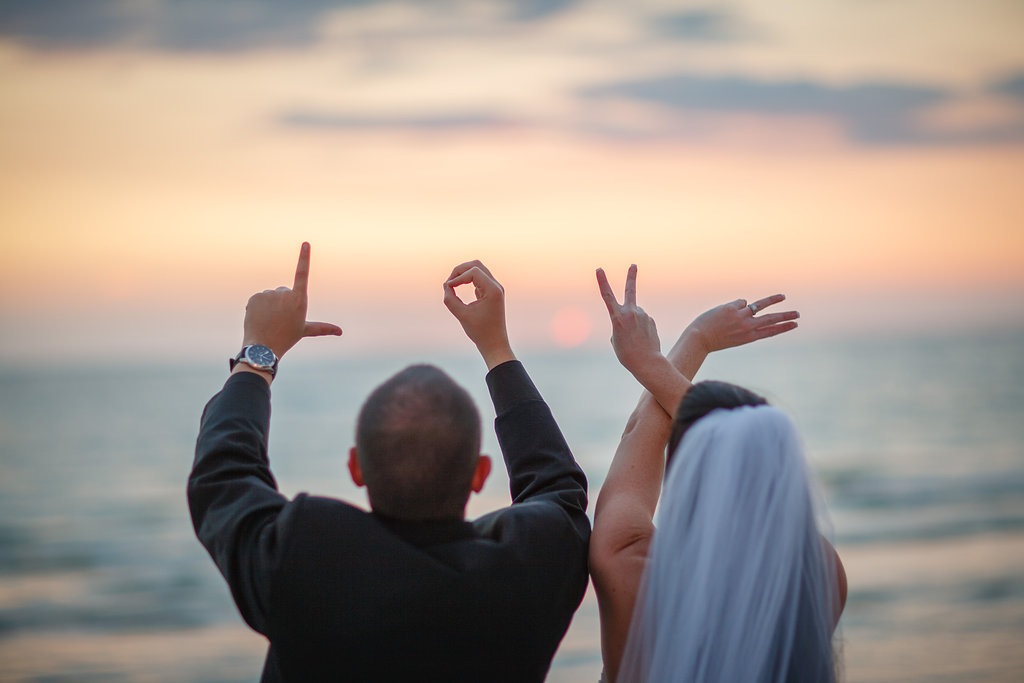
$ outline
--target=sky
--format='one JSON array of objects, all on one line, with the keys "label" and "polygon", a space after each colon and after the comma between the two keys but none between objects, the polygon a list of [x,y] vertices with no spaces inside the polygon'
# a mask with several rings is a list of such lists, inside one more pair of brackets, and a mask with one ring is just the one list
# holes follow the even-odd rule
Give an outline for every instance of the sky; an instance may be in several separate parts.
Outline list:
[{"label": "sky", "polygon": [[620,289],[629,263],[639,264],[639,302],[657,318],[665,346],[693,315],[724,301],[785,291],[807,334],[871,334],[1024,327],[1024,5],[1016,0],[795,0],[787,3],[528,0],[303,2],[147,0],[57,0],[41,3],[0,0],[0,362],[19,363],[151,357],[162,352],[199,356],[237,350],[245,300],[253,292],[289,283],[300,242],[313,243],[310,317],[339,323],[347,352],[448,347],[466,342],[441,304],[441,283],[458,262],[481,258],[506,287],[512,343],[537,348],[607,345],[608,326],[592,273],[603,266]]}]

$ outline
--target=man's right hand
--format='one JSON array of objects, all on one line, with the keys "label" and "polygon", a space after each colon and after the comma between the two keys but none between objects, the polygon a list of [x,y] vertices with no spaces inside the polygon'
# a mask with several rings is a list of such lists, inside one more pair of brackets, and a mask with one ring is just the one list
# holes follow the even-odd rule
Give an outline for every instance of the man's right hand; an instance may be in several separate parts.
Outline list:
[{"label": "man's right hand", "polygon": [[[444,304],[462,326],[467,335],[477,347],[489,370],[504,362],[515,359],[508,340],[504,306],[504,289],[480,261],[470,261],[456,266],[443,286],[444,292]],[[469,303],[463,302],[455,292],[456,286],[473,284],[476,299]]]}]

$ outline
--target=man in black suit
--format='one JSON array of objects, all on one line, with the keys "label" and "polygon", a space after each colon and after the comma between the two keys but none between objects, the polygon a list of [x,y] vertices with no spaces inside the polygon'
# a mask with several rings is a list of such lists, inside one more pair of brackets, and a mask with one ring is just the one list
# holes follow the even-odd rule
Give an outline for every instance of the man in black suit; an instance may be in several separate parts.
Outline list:
[{"label": "man in black suit", "polygon": [[[471,490],[479,493],[490,470],[490,459],[480,454],[480,418],[468,394],[437,368],[416,365],[395,375],[372,393],[361,411],[348,464],[354,482],[367,487],[371,513],[335,499],[301,494],[289,501],[277,489],[268,461],[270,390],[278,359],[303,337],[342,333],[336,325],[306,322],[309,245],[303,243],[293,285],[251,296],[245,313],[243,351],[232,361],[232,374],[204,411],[187,493],[195,531],[227,581],[244,621],[270,640],[262,681],[542,681],[587,585],[586,558],[590,527],[586,514],[586,482],[548,408],[511,349],[506,332],[503,288],[479,261],[458,265],[444,284],[444,302],[477,347],[489,369],[486,378],[497,416],[495,426],[510,480],[512,505],[468,523],[463,514]],[[464,304],[454,288],[472,284],[477,300]]]}]

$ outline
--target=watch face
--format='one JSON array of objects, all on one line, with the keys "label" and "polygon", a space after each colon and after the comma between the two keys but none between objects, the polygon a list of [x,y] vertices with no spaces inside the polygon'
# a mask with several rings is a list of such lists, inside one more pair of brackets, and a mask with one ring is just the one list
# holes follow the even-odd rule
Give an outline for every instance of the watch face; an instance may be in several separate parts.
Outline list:
[{"label": "watch face", "polygon": [[271,349],[263,345],[250,345],[246,351],[246,358],[253,367],[262,368],[271,368],[277,360],[275,355]]}]

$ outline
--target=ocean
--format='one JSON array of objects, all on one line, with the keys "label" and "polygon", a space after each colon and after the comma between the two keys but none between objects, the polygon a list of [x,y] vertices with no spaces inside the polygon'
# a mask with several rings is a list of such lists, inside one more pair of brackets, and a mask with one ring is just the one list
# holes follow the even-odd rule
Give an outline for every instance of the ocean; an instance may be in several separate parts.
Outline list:
[{"label": "ocean", "polygon": [[[801,338],[800,333],[713,355],[697,377],[735,381],[766,395],[795,417],[825,494],[837,545],[846,565],[851,590],[839,633],[845,681],[1016,682],[1024,680],[1024,330],[880,336],[840,340]],[[266,643],[244,626],[217,571],[193,535],[184,496],[201,408],[227,377],[224,358],[180,368],[145,365],[0,367],[0,682],[72,683],[111,682],[239,683],[258,680]],[[273,390],[271,464],[286,495],[308,490],[365,505],[364,494],[350,483],[344,464],[360,402],[376,384],[411,362],[435,362],[475,395],[486,422],[492,419],[481,361],[467,351],[462,355],[345,356],[314,361],[297,352],[285,359]],[[521,354],[590,480],[592,505],[639,390],[608,349]],[[596,602],[590,590],[553,662],[549,682],[596,682],[601,669]],[[504,469],[497,466],[482,494],[471,500],[471,518],[508,503]],[[492,430],[483,449],[498,456]]]}]

